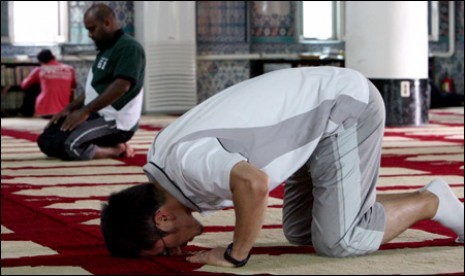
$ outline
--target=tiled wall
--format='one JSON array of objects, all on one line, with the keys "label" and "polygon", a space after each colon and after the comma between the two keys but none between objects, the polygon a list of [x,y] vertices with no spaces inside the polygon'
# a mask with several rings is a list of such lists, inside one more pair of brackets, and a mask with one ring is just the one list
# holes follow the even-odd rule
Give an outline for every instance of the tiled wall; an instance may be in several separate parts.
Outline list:
[{"label": "tiled wall", "polygon": [[290,43],[294,43],[295,29],[295,19],[294,15],[296,11],[296,1],[253,1],[251,4],[252,15],[251,20],[251,43],[269,43],[273,42]]},{"label": "tiled wall", "polygon": [[[287,54],[307,52],[320,52],[324,49],[332,48],[336,50],[343,49],[344,43],[330,44],[303,44],[295,43],[295,19],[296,1],[197,1],[197,14],[202,16],[201,21],[198,16],[197,29],[198,36],[197,47],[199,56],[207,55],[272,53]],[[249,78],[250,67],[248,60],[236,60],[198,61],[198,84],[199,102],[232,85]],[[247,36],[238,35],[232,37],[233,41],[225,41],[224,35],[218,34],[239,33],[237,29],[246,30]],[[213,26],[219,30],[217,34],[211,32],[208,36],[208,30]],[[228,6],[222,2],[229,2]],[[199,40],[199,33],[203,35]]]},{"label": "tiled wall", "polygon": [[[443,78],[448,73],[451,78],[453,79],[456,93],[464,94],[464,1],[453,1],[455,5],[455,51],[452,57],[448,58],[435,58],[433,62],[433,81],[439,88]],[[436,52],[446,52],[449,48],[449,14],[449,1],[440,1],[440,33],[439,42],[430,42],[430,49]]]},{"label": "tiled wall", "polygon": [[[197,50],[199,56],[212,55],[223,55],[265,53],[293,53],[331,51],[344,51],[344,43],[328,44],[300,44],[293,41],[294,32],[296,1],[197,1]],[[198,60],[198,99],[202,101],[222,90],[236,83],[249,78],[249,61],[239,59],[237,60]],[[434,58],[434,82],[438,87],[447,70],[454,81],[457,93],[464,93],[464,85],[463,80],[464,64],[464,1],[454,1],[456,6],[456,33],[455,54],[450,58]],[[93,3],[97,1],[70,1],[71,29],[71,40],[76,43],[84,43],[89,42],[86,31],[82,27],[82,19],[84,11]],[[126,32],[134,34],[134,5],[132,1],[98,1],[109,4],[116,12],[123,25]],[[430,47],[435,51],[445,51],[448,47],[448,1],[440,1],[441,11],[441,33],[439,42],[430,43]],[[18,54],[36,55],[39,47],[17,47],[2,43],[1,52],[2,57]],[[89,62],[81,61],[70,62],[75,66],[82,89],[89,67]],[[61,53],[69,48],[52,47],[55,53]],[[2,23],[5,15],[2,7]],[[264,7],[270,12],[264,13]],[[263,5],[274,5],[267,7]]]},{"label": "tiled wall", "polygon": [[239,82],[249,78],[249,62],[245,60],[233,61],[235,60],[230,60],[226,61],[197,61],[197,89],[199,102],[207,99],[217,92],[222,90]]}]

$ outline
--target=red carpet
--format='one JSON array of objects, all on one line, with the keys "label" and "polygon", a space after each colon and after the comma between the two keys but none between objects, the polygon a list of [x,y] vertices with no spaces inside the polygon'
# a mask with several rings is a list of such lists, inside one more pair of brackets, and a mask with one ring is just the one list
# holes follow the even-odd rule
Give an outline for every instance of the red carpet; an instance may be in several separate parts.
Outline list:
[{"label": "red carpet", "polygon": [[[311,246],[293,246],[286,242],[281,230],[282,186],[273,192],[263,231],[253,250],[249,265],[241,269],[225,269],[187,263],[184,256],[131,260],[110,257],[103,245],[99,225],[99,215],[100,205],[110,193],[135,184],[147,182],[140,166],[145,165],[145,152],[159,128],[170,122],[172,118],[154,118],[144,117],[141,128],[130,142],[137,154],[134,159],[98,160],[86,162],[63,162],[45,157],[38,149],[34,141],[46,122],[38,119],[2,119],[1,142],[1,242],[1,274],[223,274],[433,274],[464,274],[464,256],[463,245],[454,244],[454,233],[431,221],[425,221],[417,224],[374,254],[361,257],[338,259],[317,256]],[[384,142],[381,176],[378,189],[380,193],[401,192],[419,188],[433,179],[441,176],[450,184],[463,202],[464,173],[463,146],[463,108],[430,111],[430,125],[418,128],[387,128]],[[224,210],[205,218],[198,216],[205,226],[205,234],[197,238],[185,249],[192,251],[226,245],[231,241],[234,222],[233,210]]]}]

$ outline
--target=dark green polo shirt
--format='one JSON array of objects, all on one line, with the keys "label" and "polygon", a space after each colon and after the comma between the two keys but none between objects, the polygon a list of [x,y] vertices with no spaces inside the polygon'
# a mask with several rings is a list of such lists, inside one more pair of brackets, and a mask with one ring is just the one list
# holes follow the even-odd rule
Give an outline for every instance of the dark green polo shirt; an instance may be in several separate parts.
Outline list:
[{"label": "dark green polo shirt", "polygon": [[131,89],[111,105],[117,110],[120,109],[133,99],[141,90],[143,86],[146,60],[143,47],[131,36],[123,33],[110,48],[102,50],[97,56],[92,67],[93,77],[91,85],[99,95],[103,93],[108,86],[117,78],[122,78],[131,81]]}]

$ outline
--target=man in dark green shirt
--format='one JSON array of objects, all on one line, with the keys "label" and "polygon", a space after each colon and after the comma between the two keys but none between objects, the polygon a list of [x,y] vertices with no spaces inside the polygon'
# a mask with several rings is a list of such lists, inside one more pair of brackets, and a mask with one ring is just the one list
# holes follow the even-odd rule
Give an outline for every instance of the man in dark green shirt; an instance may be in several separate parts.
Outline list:
[{"label": "man in dark green shirt", "polygon": [[146,61],[144,48],[132,37],[124,33],[114,12],[110,7],[104,4],[95,4],[88,9],[84,16],[84,24],[89,33],[89,37],[94,41],[99,51],[90,71],[87,79],[85,95],[81,95],[58,114],[51,119],[45,130],[38,139],[38,145],[45,154],[67,160],[84,160],[124,156],[132,157],[135,153],[126,143],[133,135],[138,126],[138,122],[142,112],[144,74]]}]

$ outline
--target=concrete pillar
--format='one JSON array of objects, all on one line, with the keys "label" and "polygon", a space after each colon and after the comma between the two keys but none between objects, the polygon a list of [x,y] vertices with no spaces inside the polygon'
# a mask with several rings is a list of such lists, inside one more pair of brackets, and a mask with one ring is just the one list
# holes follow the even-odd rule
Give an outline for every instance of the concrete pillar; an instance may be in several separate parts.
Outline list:
[{"label": "concrete pillar", "polygon": [[346,1],[346,67],[355,69],[366,75],[377,87],[380,91],[386,104],[386,126],[420,125],[427,124],[428,120],[429,97],[428,78],[428,8],[427,1]]}]

